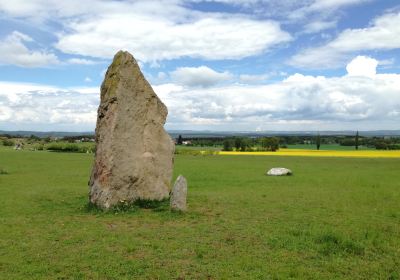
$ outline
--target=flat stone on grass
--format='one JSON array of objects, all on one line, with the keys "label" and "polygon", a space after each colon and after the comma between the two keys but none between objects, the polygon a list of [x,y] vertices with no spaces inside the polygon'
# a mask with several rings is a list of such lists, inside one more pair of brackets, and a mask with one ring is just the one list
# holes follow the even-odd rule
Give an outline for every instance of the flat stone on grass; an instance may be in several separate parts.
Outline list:
[{"label": "flat stone on grass", "polygon": [[291,170],[286,168],[284,168],[278,167],[280,168],[271,168],[267,173],[268,176],[286,176],[291,175],[293,174]]}]

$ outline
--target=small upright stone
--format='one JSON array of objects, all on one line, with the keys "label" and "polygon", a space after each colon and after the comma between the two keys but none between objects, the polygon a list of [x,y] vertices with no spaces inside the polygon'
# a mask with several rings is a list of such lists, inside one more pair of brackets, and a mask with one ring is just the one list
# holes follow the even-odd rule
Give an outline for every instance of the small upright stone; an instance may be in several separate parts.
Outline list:
[{"label": "small upright stone", "polygon": [[185,177],[181,175],[179,175],[179,176],[176,180],[172,190],[170,204],[172,210],[179,211],[186,211],[187,191],[187,182]]}]

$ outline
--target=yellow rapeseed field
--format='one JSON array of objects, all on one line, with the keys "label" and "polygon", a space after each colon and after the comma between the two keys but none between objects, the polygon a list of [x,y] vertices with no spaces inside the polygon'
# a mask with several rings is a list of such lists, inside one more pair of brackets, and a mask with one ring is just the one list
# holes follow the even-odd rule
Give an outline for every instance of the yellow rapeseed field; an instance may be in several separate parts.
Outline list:
[{"label": "yellow rapeseed field", "polygon": [[316,150],[294,149],[280,149],[275,152],[230,152],[222,151],[218,153],[221,155],[245,155],[268,156],[268,155],[275,156],[301,156],[324,157],[354,157],[377,158],[400,158],[400,150],[391,151],[381,150],[358,150],[350,151],[328,150]]}]

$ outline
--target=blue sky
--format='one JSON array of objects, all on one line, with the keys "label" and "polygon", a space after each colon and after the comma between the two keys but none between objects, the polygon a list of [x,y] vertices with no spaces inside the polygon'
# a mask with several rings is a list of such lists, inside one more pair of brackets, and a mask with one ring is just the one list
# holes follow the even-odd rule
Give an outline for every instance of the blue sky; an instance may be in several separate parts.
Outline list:
[{"label": "blue sky", "polygon": [[99,98],[99,88],[114,54],[121,49],[130,51],[140,63],[142,70],[156,92],[169,109],[166,129],[215,130],[355,130],[400,129],[400,6],[397,0],[356,0],[205,0],[89,1],[23,0],[6,1],[0,0],[0,130],[48,130],[90,131],[94,129]]}]

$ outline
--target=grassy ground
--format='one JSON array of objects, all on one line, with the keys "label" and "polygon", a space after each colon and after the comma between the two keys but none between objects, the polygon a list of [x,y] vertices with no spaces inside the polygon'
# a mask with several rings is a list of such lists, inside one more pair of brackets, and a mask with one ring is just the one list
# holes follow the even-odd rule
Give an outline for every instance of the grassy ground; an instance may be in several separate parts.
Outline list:
[{"label": "grassy ground", "polygon": [[[316,158],[306,157],[203,156],[177,155],[175,162],[175,177],[182,173],[188,178],[189,186],[188,202],[189,210],[186,214],[172,213],[163,208],[154,210],[142,209],[127,213],[102,213],[86,210],[88,178],[93,155],[85,154],[17,151],[0,147],[0,167],[9,173],[0,175],[0,279],[400,279],[400,159]],[[289,177],[268,177],[263,174],[269,168],[278,166],[289,167],[295,174]]]}]

